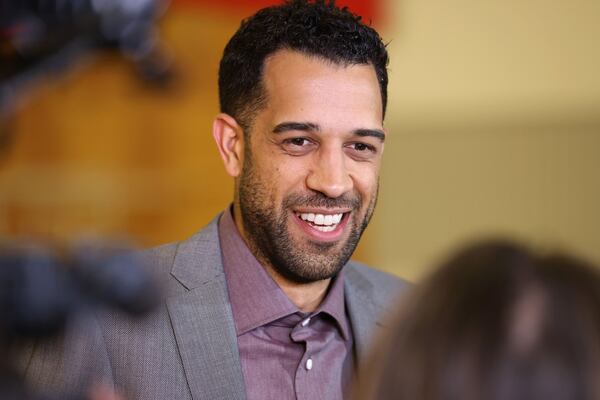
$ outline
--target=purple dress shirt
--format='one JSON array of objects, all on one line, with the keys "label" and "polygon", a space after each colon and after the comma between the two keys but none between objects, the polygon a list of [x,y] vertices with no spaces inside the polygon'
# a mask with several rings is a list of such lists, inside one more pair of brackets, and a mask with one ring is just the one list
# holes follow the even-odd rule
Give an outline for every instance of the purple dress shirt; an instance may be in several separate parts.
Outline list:
[{"label": "purple dress shirt", "polygon": [[251,253],[238,231],[230,210],[224,212],[219,222],[219,233],[223,263],[229,291],[247,397],[249,400],[316,399],[343,399],[346,393],[354,372],[353,337],[345,307],[343,277],[343,271],[333,279],[327,294],[319,308],[311,313],[303,313],[294,305]]}]

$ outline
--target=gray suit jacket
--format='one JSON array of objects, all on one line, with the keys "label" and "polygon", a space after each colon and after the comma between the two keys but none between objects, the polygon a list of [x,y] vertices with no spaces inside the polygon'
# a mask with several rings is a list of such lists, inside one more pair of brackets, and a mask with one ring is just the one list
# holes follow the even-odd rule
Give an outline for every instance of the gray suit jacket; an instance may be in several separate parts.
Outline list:
[{"label": "gray suit jacket", "polygon": [[[32,349],[24,366],[29,381],[37,388],[63,393],[81,390],[99,377],[109,384],[118,387],[127,400],[202,399],[245,399],[245,389],[238,351],[237,340],[221,258],[217,219],[186,241],[161,246],[144,252],[153,269],[165,283],[168,295],[164,306],[151,315],[142,319],[133,319],[114,312],[103,311],[95,319],[91,319],[60,341]],[[350,261],[345,267],[345,297],[354,337],[356,357],[359,365],[364,358],[371,338],[385,321],[389,308],[393,308],[396,297],[405,285],[400,279]]]}]

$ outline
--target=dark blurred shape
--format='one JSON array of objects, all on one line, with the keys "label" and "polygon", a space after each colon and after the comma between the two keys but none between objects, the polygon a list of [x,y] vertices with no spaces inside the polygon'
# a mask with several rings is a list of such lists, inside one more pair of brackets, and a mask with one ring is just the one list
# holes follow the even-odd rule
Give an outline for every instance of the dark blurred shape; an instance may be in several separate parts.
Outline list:
[{"label": "dark blurred shape", "polygon": [[140,258],[131,251],[114,247],[114,246],[82,245],[62,254],[37,246],[0,246],[0,355],[0,399],[39,399],[28,394],[13,362],[16,358],[21,345],[31,339],[49,339],[63,332],[69,322],[79,315],[92,315],[99,307],[114,307],[135,316],[146,314],[156,307],[161,299],[160,289]]},{"label": "dark blurred shape", "polygon": [[89,298],[96,299],[96,303],[103,303],[122,310],[133,315],[141,315],[151,310],[157,305],[160,298],[158,289],[148,273],[143,269],[143,262],[137,254],[123,249],[118,250],[100,247],[90,244],[77,247],[72,253],[71,260],[74,265],[71,269],[76,279]]},{"label": "dark blurred shape", "polygon": [[600,272],[594,267],[567,255],[555,254],[538,255],[518,244],[508,241],[491,241],[465,248],[444,264],[419,286],[402,305],[388,342],[380,348],[363,383],[358,399],[486,400],[600,400]]},{"label": "dark blurred shape", "polygon": [[74,309],[76,302],[76,289],[68,271],[61,271],[57,259],[44,249],[30,249],[26,252],[11,250],[4,250],[0,256],[0,320],[0,327],[3,339],[8,340],[14,337],[47,336],[58,333],[66,323],[67,317]]},{"label": "dark blurred shape", "polygon": [[79,57],[95,49],[106,48],[118,49],[124,56],[133,61],[141,77],[150,83],[164,86],[171,77],[171,62],[159,45],[154,25],[157,18],[165,8],[165,1],[159,0],[0,0],[0,113],[9,111],[14,105],[17,95],[26,87],[34,82],[37,78],[66,69]]},{"label": "dark blurred shape", "polygon": [[101,306],[115,307],[134,315],[143,314],[153,309],[160,299],[159,289],[139,257],[131,251],[103,246],[90,245],[76,247],[65,256],[60,256],[42,247],[10,248],[0,249],[0,337],[5,338],[19,337],[46,337],[59,333],[69,317],[81,312],[86,312]]}]

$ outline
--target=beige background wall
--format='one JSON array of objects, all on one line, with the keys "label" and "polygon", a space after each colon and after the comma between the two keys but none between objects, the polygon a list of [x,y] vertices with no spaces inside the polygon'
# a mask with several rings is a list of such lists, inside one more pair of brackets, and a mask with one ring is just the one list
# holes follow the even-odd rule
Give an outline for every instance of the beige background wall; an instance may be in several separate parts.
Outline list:
[{"label": "beige background wall", "polygon": [[484,2],[461,0],[452,2],[405,0],[390,5],[396,18],[387,27],[386,37],[391,38],[391,99],[387,128],[392,132],[387,143],[379,209],[367,238],[370,257],[381,267],[412,279],[418,279],[428,267],[455,246],[473,238],[495,234],[511,235],[544,246],[561,246],[600,263],[600,52],[597,47],[600,36],[600,1],[576,0],[568,2],[522,1],[517,0]]}]

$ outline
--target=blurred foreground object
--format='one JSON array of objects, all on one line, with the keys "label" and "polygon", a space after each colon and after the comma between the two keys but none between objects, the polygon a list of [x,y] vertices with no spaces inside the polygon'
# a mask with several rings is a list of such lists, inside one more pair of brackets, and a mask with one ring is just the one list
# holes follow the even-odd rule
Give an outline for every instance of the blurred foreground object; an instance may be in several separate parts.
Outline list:
[{"label": "blurred foreground object", "polygon": [[151,83],[163,85],[170,79],[170,61],[161,48],[155,30],[156,19],[165,10],[166,1],[159,0],[0,0],[0,115],[11,111],[18,101],[18,95],[27,87],[43,76],[56,73],[69,67],[81,56],[93,50],[106,47],[118,49],[124,56],[133,61],[141,77]]},{"label": "blurred foreground object", "polygon": [[86,244],[60,255],[40,246],[0,246],[0,353],[4,356],[0,360],[0,399],[38,399],[29,395],[18,372],[17,360],[20,356],[21,346],[33,339],[52,339],[62,333],[76,317],[88,318],[94,315],[96,309],[106,306],[119,309],[133,316],[144,315],[156,307],[161,298],[157,283],[146,269],[141,259],[130,251],[112,246],[99,246]]},{"label": "blurred foreground object", "polygon": [[365,380],[359,399],[482,400],[586,400],[600,399],[600,275],[596,268],[565,255],[556,254],[538,255],[515,243],[503,241],[491,241],[470,247],[458,253],[419,286],[403,304],[388,342],[377,355]]}]

